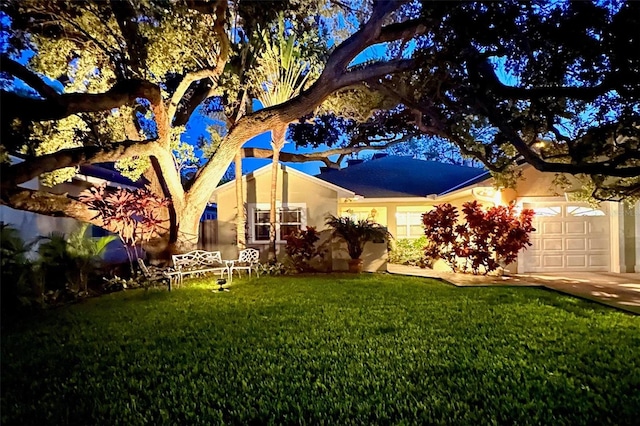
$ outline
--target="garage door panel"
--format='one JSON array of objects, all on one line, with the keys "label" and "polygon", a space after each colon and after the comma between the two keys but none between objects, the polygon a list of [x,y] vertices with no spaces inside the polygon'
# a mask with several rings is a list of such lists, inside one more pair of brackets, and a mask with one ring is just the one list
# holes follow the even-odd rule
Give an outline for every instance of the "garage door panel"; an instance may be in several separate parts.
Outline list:
[{"label": "garage door panel", "polygon": [[563,265],[563,257],[565,257],[561,254],[556,254],[558,255],[543,255],[542,258],[542,267],[547,268],[562,267]]},{"label": "garage door panel", "polygon": [[540,227],[542,230],[542,234],[562,234],[563,232],[562,222],[542,222],[542,226]]},{"label": "garage door panel", "polygon": [[569,234],[578,234],[583,235],[587,233],[587,228],[586,223],[582,222],[566,222],[566,233]]},{"label": "garage door panel", "polygon": [[569,267],[586,267],[587,265],[587,257],[589,256],[583,255],[567,255],[566,258],[566,266]]},{"label": "garage door panel", "polygon": [[555,250],[560,251],[563,249],[562,238],[553,238],[551,239],[543,239],[542,242],[542,249],[545,250]]},{"label": "garage door panel", "polygon": [[587,242],[584,238],[568,238],[564,241],[566,241],[566,250],[571,251],[573,250],[582,251],[586,250]]},{"label": "garage door panel", "polygon": [[601,238],[589,238],[588,241],[588,246],[589,250],[599,250],[608,251],[609,249],[609,241]]},{"label": "garage door panel", "polygon": [[528,268],[540,268],[541,266],[541,255],[531,254],[525,258],[525,266],[528,271]]},{"label": "garage door panel", "polygon": [[604,254],[600,255],[590,255],[588,258],[588,265],[589,267],[598,268],[608,268],[609,262],[609,255],[607,254]]},{"label": "garage door panel", "polygon": [[591,221],[588,225],[588,232],[591,234],[609,234],[609,225],[608,221],[604,221],[600,218],[596,218],[596,219]]},{"label": "garage door panel", "polygon": [[[610,252],[609,248],[610,220],[608,216],[604,216],[606,209],[593,213],[591,208],[578,206],[574,203],[558,207],[559,203],[552,205],[556,210],[554,215],[548,214],[542,214],[534,218],[534,226],[537,230],[531,237],[532,246],[522,254],[524,272],[598,271],[608,271],[610,264]],[[543,205],[537,209],[543,213],[550,208]]]}]

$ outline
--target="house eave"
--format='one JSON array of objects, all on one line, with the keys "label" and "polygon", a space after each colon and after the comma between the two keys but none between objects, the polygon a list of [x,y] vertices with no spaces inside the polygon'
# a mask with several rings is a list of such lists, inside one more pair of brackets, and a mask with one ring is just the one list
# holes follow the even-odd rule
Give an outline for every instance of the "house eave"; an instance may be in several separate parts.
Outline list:
[{"label": "house eave", "polygon": [[[287,172],[337,192],[337,198],[351,198],[357,196],[354,192],[347,189],[323,180],[282,164],[280,164],[280,167],[283,172]],[[243,184],[246,184],[247,178],[256,178],[261,175],[270,172],[272,166],[271,163],[242,176]],[[215,202],[218,194],[227,190],[233,189],[236,181],[230,181],[214,189],[210,198],[210,202]]]}]

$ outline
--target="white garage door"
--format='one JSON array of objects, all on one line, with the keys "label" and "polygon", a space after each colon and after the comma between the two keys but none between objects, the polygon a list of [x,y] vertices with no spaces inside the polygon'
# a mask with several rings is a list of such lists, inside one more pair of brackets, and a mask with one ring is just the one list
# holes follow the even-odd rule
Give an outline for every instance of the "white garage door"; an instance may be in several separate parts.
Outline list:
[{"label": "white garage door", "polygon": [[553,204],[525,204],[524,207],[533,209],[536,213],[533,224],[536,230],[531,236],[532,246],[523,252],[524,272],[598,271],[609,271],[610,265],[610,224],[606,205],[595,209],[586,204],[570,203],[557,203]]}]

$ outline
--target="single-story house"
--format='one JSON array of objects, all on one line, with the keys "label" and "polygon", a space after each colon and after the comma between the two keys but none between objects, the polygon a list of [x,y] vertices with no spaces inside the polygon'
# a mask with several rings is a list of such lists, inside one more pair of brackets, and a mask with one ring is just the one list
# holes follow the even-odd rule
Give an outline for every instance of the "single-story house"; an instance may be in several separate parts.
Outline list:
[{"label": "single-story house", "polygon": [[[596,206],[571,200],[570,193],[554,187],[554,174],[540,172],[527,165],[522,166],[522,178],[515,189],[495,189],[490,175],[483,169],[446,164],[403,157],[378,155],[370,162],[353,161],[345,168],[338,170],[323,170],[318,176],[312,176],[283,165],[279,169],[277,199],[280,220],[277,225],[279,248],[285,247],[283,237],[294,228],[315,227],[322,231],[327,214],[346,215],[356,218],[369,218],[385,226],[396,239],[417,238],[422,235],[421,215],[435,205],[447,202],[459,207],[467,201],[477,200],[485,206],[513,203],[522,208],[535,210],[533,245],[520,254],[516,265],[509,266],[510,271],[520,273],[574,271],[640,272],[640,203],[631,207],[615,202],[603,202]],[[268,242],[268,229],[271,164],[242,177],[247,218],[247,244],[266,253]],[[215,190],[210,201],[218,206],[217,245],[225,259],[236,256],[236,207],[235,182],[228,182]],[[368,271],[386,270],[386,244],[369,243],[365,249],[364,268]],[[325,236],[325,242],[330,247],[331,267],[334,271],[347,269],[347,256],[341,245]]]}]

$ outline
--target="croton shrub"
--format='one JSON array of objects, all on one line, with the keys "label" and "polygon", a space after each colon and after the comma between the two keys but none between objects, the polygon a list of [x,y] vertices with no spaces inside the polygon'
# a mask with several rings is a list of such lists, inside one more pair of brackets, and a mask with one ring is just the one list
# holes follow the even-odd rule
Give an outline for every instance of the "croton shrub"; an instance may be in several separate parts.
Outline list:
[{"label": "croton shrub", "polygon": [[439,205],[422,216],[427,240],[425,255],[428,261],[432,262],[441,258],[455,271],[477,274],[482,273],[486,274],[496,270],[501,264],[506,265],[515,261],[520,250],[531,245],[530,233],[536,230],[532,227],[533,210],[524,209],[518,213],[513,205],[491,207],[485,210],[477,201],[464,203],[462,210],[463,220],[459,221],[459,213],[457,208],[448,203]]},{"label": "croton shrub", "polygon": [[315,246],[316,242],[320,239],[318,232],[315,228],[307,226],[305,230],[296,230],[285,237],[286,243],[285,250],[297,272],[310,272],[314,269],[310,264],[311,260],[316,257],[322,257],[323,253]]}]

